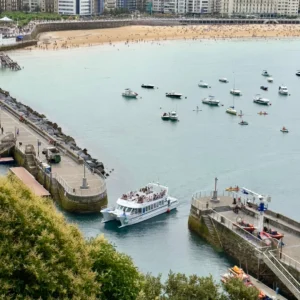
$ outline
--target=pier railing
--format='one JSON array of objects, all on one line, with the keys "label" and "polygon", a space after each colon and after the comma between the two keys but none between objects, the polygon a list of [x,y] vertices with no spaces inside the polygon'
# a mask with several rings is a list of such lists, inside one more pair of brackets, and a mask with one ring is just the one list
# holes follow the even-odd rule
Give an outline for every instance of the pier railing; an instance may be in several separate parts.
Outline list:
[{"label": "pier railing", "polygon": [[213,210],[212,209],[212,213],[210,215],[211,217],[231,230],[240,236],[246,241],[260,250],[264,249],[264,252],[266,249],[270,249],[271,246],[267,246],[265,242],[249,232],[245,230],[237,224],[233,222],[229,219],[224,216],[225,215],[220,214]]},{"label": "pier railing", "polygon": [[79,187],[73,187],[64,180],[61,176],[56,173],[52,173],[52,177],[56,179],[61,186],[63,187],[66,192],[67,193],[74,196],[86,196],[90,197],[99,195],[103,193],[106,193],[106,185],[104,180],[101,185],[95,188],[89,188],[83,189]]},{"label": "pier railing", "polygon": [[281,280],[287,287],[296,297],[298,299],[300,299],[300,284],[281,263],[277,259],[272,252],[273,251],[268,251],[263,253],[264,257],[264,261],[269,267]]},{"label": "pier railing", "polygon": [[[195,193],[192,196],[192,200],[196,200],[199,199],[203,197],[211,197],[213,196],[213,192],[211,191],[199,191]],[[220,192],[218,190],[218,196],[231,196],[231,192],[227,191],[222,190],[224,191]]]},{"label": "pier railing", "polygon": [[[281,251],[283,250],[279,248],[271,251],[269,251],[273,256],[277,257],[278,260],[286,265],[290,266],[295,269],[299,271],[300,271],[300,262],[294,259],[288,255]],[[296,245],[296,246],[285,247],[284,250],[285,252],[287,249],[294,248],[299,248],[297,251],[299,254],[300,250],[300,245]]]}]

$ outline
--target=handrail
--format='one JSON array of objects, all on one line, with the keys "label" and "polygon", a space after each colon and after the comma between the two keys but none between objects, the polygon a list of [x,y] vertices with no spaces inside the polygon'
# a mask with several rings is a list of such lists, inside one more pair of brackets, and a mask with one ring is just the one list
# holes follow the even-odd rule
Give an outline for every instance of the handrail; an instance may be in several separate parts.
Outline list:
[{"label": "handrail", "polygon": [[289,272],[276,258],[271,252],[272,251],[267,251],[269,252],[264,252],[264,255],[273,265],[280,273],[289,283],[295,290],[296,294],[298,294],[298,295],[297,299],[300,295],[300,284]]},{"label": "handrail", "polygon": [[[286,254],[279,249],[274,249],[276,250],[272,250],[268,251],[273,255],[273,253],[278,252],[279,250],[280,254],[280,261],[286,264],[287,265],[292,267],[300,271],[300,262],[299,262]],[[286,247],[285,249],[287,249]]]}]

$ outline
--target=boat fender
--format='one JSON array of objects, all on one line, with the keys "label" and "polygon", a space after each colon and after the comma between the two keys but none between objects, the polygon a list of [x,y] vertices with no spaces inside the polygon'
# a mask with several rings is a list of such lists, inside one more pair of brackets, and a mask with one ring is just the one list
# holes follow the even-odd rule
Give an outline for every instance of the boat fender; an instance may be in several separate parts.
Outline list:
[{"label": "boat fender", "polygon": [[171,212],[170,211],[169,207],[167,210],[167,213]]}]

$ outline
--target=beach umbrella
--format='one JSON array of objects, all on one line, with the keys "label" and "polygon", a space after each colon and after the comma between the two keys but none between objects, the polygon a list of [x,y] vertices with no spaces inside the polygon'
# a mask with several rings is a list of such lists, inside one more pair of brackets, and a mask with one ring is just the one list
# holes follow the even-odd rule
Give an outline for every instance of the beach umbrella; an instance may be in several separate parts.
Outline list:
[{"label": "beach umbrella", "polygon": [[1,18],[0,21],[1,22],[13,22],[13,20],[5,16],[6,17]]}]

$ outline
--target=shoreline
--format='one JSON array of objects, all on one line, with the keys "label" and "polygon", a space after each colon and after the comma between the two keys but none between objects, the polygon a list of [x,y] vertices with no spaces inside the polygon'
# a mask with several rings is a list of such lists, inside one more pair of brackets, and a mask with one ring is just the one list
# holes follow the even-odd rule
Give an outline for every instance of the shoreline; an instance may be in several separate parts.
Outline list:
[{"label": "shoreline", "polygon": [[38,44],[34,47],[28,47],[24,49],[31,50],[35,49],[42,50],[55,50],[106,45],[111,45],[115,46],[116,44],[123,43],[128,46],[133,43],[158,43],[163,41],[184,40],[188,41],[217,40],[256,39],[271,39],[275,38],[282,39],[300,37],[300,24],[295,24],[275,25],[268,24],[264,25],[242,25],[237,27],[237,25],[202,25],[180,26],[128,26],[115,28],[80,30],[56,31],[41,33],[38,38]]}]

